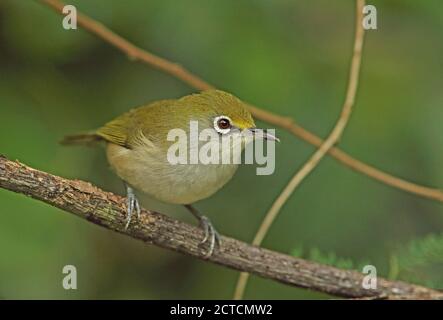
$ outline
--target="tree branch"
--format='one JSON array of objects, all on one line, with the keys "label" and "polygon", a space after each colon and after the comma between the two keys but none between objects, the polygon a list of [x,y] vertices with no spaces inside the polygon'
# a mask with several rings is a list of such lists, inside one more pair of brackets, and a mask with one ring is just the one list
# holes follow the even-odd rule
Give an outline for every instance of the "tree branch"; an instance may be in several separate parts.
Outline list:
[{"label": "tree branch", "polygon": [[[137,60],[148,65],[152,66],[177,78],[198,90],[205,90],[215,87],[210,84],[188,70],[178,64],[174,63],[140,48],[110,30],[102,24],[87,16],[79,12],[77,19],[79,25],[92,34],[97,36],[126,54],[130,59]],[[382,183],[419,196],[441,202],[443,202],[443,191],[441,190],[419,185],[394,176],[362,162],[352,157],[336,147],[332,147],[327,153],[346,166],[354,170],[370,177]],[[320,147],[324,141],[319,137],[297,124],[289,117],[278,115],[255,106],[249,105],[251,112],[256,118],[287,130],[297,137],[310,144]],[[63,15],[63,8],[65,4],[58,0],[37,0],[53,9],[58,13]]]},{"label": "tree branch", "polygon": [[129,228],[125,231],[125,217],[126,211],[124,198],[109,192],[105,192],[87,182],[76,180],[69,180],[34,169],[18,162],[11,161],[0,155],[0,187],[14,192],[23,194],[74,214],[95,224],[145,242],[234,269],[244,271],[287,284],[343,297],[362,298],[381,298],[400,299],[404,298],[419,299],[443,299],[443,293],[423,287],[400,282],[394,282],[378,278],[378,289],[370,290],[364,289],[361,285],[364,275],[358,272],[344,270],[292,257],[287,255],[256,247],[228,237],[222,237],[223,246],[209,258],[204,258],[205,250],[198,245],[204,236],[201,230],[185,223],[175,220],[160,213],[143,210],[140,219],[133,222]]}]

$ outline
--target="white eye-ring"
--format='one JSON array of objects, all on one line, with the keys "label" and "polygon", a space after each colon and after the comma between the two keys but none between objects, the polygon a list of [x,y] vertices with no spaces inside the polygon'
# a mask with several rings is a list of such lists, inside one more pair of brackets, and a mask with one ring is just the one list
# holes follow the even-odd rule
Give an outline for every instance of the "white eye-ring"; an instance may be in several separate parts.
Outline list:
[{"label": "white eye-ring", "polygon": [[231,122],[232,123],[230,118],[226,116],[219,116],[214,118],[214,128],[218,133],[222,134],[226,134],[230,132],[232,126]]}]

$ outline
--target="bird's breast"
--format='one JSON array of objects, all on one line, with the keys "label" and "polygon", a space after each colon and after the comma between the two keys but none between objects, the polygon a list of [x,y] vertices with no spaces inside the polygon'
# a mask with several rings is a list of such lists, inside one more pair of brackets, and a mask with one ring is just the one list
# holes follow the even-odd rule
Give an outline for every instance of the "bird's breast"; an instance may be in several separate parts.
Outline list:
[{"label": "bird's breast", "polygon": [[145,146],[141,146],[129,149],[110,143],[107,144],[107,153],[108,161],[119,177],[135,188],[160,200],[168,203],[185,204],[190,204],[208,197],[212,195],[222,187],[231,179],[238,167],[236,164],[204,164],[200,163],[194,164],[171,164],[167,159],[166,150],[162,150],[151,144],[149,147]]}]

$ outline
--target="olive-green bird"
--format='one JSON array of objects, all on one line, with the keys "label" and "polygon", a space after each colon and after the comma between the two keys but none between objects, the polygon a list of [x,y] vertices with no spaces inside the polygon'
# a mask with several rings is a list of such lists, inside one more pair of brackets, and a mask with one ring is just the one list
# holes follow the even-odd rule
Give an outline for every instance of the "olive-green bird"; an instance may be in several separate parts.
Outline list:
[{"label": "olive-green bird", "polygon": [[[217,90],[210,90],[176,99],[157,101],[131,110],[92,132],[64,137],[63,144],[92,144],[105,141],[108,161],[115,172],[125,182],[127,194],[127,229],[134,209],[139,217],[140,205],[134,193],[133,188],[150,195],[164,202],[184,205],[199,221],[205,235],[202,243],[210,242],[206,256],[210,256],[213,252],[216,242],[220,247],[220,237],[208,218],[200,214],[191,204],[211,196],[231,179],[239,166],[231,161],[222,161],[216,164],[172,164],[168,159],[168,151],[174,142],[167,138],[171,129],[182,129],[189,137],[191,121],[198,121],[198,130],[208,129],[220,136],[237,137],[242,149],[250,140],[240,133],[247,131],[252,133],[252,140],[256,137],[274,140],[278,139],[262,130],[256,129],[254,121],[245,104],[231,94]],[[221,154],[224,146],[218,143]],[[203,143],[199,140],[198,147]],[[234,148],[231,143],[228,148]]]}]

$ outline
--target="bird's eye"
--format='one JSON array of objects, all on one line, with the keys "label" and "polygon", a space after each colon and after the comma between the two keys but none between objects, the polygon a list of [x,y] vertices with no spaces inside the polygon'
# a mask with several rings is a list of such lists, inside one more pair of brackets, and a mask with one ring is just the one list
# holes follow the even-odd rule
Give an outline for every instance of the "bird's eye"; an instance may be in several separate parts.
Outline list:
[{"label": "bird's eye", "polygon": [[227,119],[223,118],[218,120],[217,124],[220,129],[226,129],[230,128],[230,121]]},{"label": "bird's eye", "polygon": [[214,127],[216,131],[222,134],[225,134],[229,132],[231,128],[231,121],[228,117],[224,116],[219,116],[214,119]]}]

